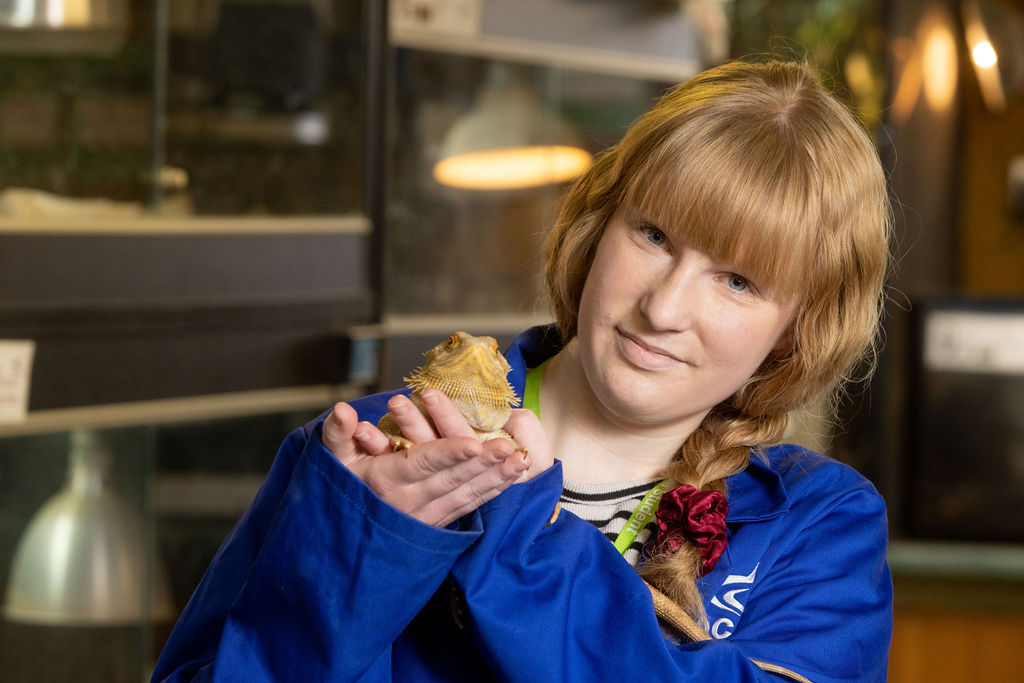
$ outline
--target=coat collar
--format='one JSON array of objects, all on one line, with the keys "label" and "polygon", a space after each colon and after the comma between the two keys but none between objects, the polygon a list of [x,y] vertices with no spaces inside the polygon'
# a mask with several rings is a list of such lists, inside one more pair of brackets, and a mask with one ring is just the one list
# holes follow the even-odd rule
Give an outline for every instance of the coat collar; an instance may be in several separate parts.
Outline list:
[{"label": "coat collar", "polygon": [[727,519],[727,523],[735,523],[764,521],[778,517],[789,510],[789,498],[782,477],[771,465],[775,448],[766,449],[765,459],[753,454],[745,470],[726,479],[730,509]]},{"label": "coat collar", "polygon": [[[727,521],[733,523],[760,521],[776,518],[789,510],[789,499],[781,476],[772,466],[773,461],[786,451],[785,446],[766,449],[763,456],[753,455],[746,470],[726,479],[730,509]],[[526,372],[557,353],[563,346],[561,335],[554,324],[531,327],[517,336],[505,352],[506,357],[512,369],[507,378],[521,398],[525,385]]]},{"label": "coat collar", "polygon": [[519,334],[505,351],[505,355],[512,369],[507,378],[521,399],[526,380],[526,374],[529,369],[536,367],[549,358],[555,355],[564,345],[560,334],[555,324],[550,324],[532,327]]}]

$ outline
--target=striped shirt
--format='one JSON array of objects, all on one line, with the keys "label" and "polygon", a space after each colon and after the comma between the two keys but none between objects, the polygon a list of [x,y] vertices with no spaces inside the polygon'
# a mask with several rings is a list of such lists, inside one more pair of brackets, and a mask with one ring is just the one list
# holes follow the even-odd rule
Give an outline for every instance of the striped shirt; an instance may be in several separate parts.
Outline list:
[{"label": "striped shirt", "polygon": [[[595,526],[613,543],[644,496],[659,480],[642,480],[623,483],[603,484],[588,484],[565,480],[561,497],[561,507]],[[634,567],[638,564],[643,548],[656,528],[656,523],[653,518],[637,535],[623,556]]]}]

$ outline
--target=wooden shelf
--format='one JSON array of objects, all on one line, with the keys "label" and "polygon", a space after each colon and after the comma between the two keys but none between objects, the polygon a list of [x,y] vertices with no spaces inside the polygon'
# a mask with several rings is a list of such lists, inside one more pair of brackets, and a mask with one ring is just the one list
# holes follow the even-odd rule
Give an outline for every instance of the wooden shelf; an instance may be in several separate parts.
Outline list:
[{"label": "wooden shelf", "polygon": [[25,420],[17,423],[0,423],[0,438],[65,431],[76,428],[111,428],[218,419],[289,411],[328,408],[338,401],[350,400],[364,393],[364,387],[353,385],[321,385],[319,386],[295,387],[159,400],[133,402],[60,409],[31,411]]},{"label": "wooden shelf", "polygon": [[317,234],[329,233],[346,234],[370,234],[372,226],[368,217],[358,214],[320,216],[150,216],[103,218],[97,217],[62,217],[56,218],[0,217],[0,235],[91,235],[176,236],[230,235]]}]

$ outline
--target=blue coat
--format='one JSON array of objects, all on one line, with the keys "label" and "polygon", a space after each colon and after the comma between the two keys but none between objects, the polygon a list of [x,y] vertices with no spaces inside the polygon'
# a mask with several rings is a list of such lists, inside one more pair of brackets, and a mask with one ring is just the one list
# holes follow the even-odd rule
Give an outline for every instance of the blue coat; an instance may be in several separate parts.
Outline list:
[{"label": "blue coat", "polygon": [[[884,503],[871,484],[847,466],[794,446],[776,446],[729,480],[729,546],[713,571],[698,580],[708,611],[712,641],[678,644],[662,636],[647,587],[598,529],[565,511],[548,524],[561,492],[562,474],[558,463],[530,482],[514,486],[450,529],[427,526],[388,506],[332,457],[319,440],[322,417],[287,437],[258,496],[222,545],[165,646],[154,673],[154,681],[587,681],[737,681],[807,679],[814,681],[884,681],[892,624],[890,575],[886,564],[887,528]],[[549,328],[535,328],[519,336],[508,351],[512,383],[521,394],[526,370],[557,351],[557,335]],[[353,402],[363,419],[374,421],[386,411],[387,393]],[[751,658],[786,669],[782,679],[753,665]]]}]

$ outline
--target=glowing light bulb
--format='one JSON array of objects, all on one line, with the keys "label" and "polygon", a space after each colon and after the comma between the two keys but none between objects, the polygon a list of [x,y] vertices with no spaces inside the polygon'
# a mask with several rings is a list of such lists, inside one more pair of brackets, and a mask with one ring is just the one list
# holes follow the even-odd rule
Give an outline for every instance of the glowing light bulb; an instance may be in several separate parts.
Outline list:
[{"label": "glowing light bulb", "polygon": [[444,159],[435,165],[434,176],[442,184],[467,189],[487,190],[518,189],[568,181],[583,173],[592,161],[592,156],[584,150],[574,147],[553,145],[496,149],[466,153]]},{"label": "glowing light bulb", "polygon": [[921,56],[922,82],[925,99],[934,111],[946,111],[952,104],[956,93],[957,73],[957,63],[956,42],[945,16],[936,13],[930,16],[922,23],[924,36]]},{"label": "glowing light bulb", "polygon": [[975,44],[972,49],[972,58],[975,64],[981,68],[992,68],[997,62],[997,55],[991,43],[986,39]]}]

